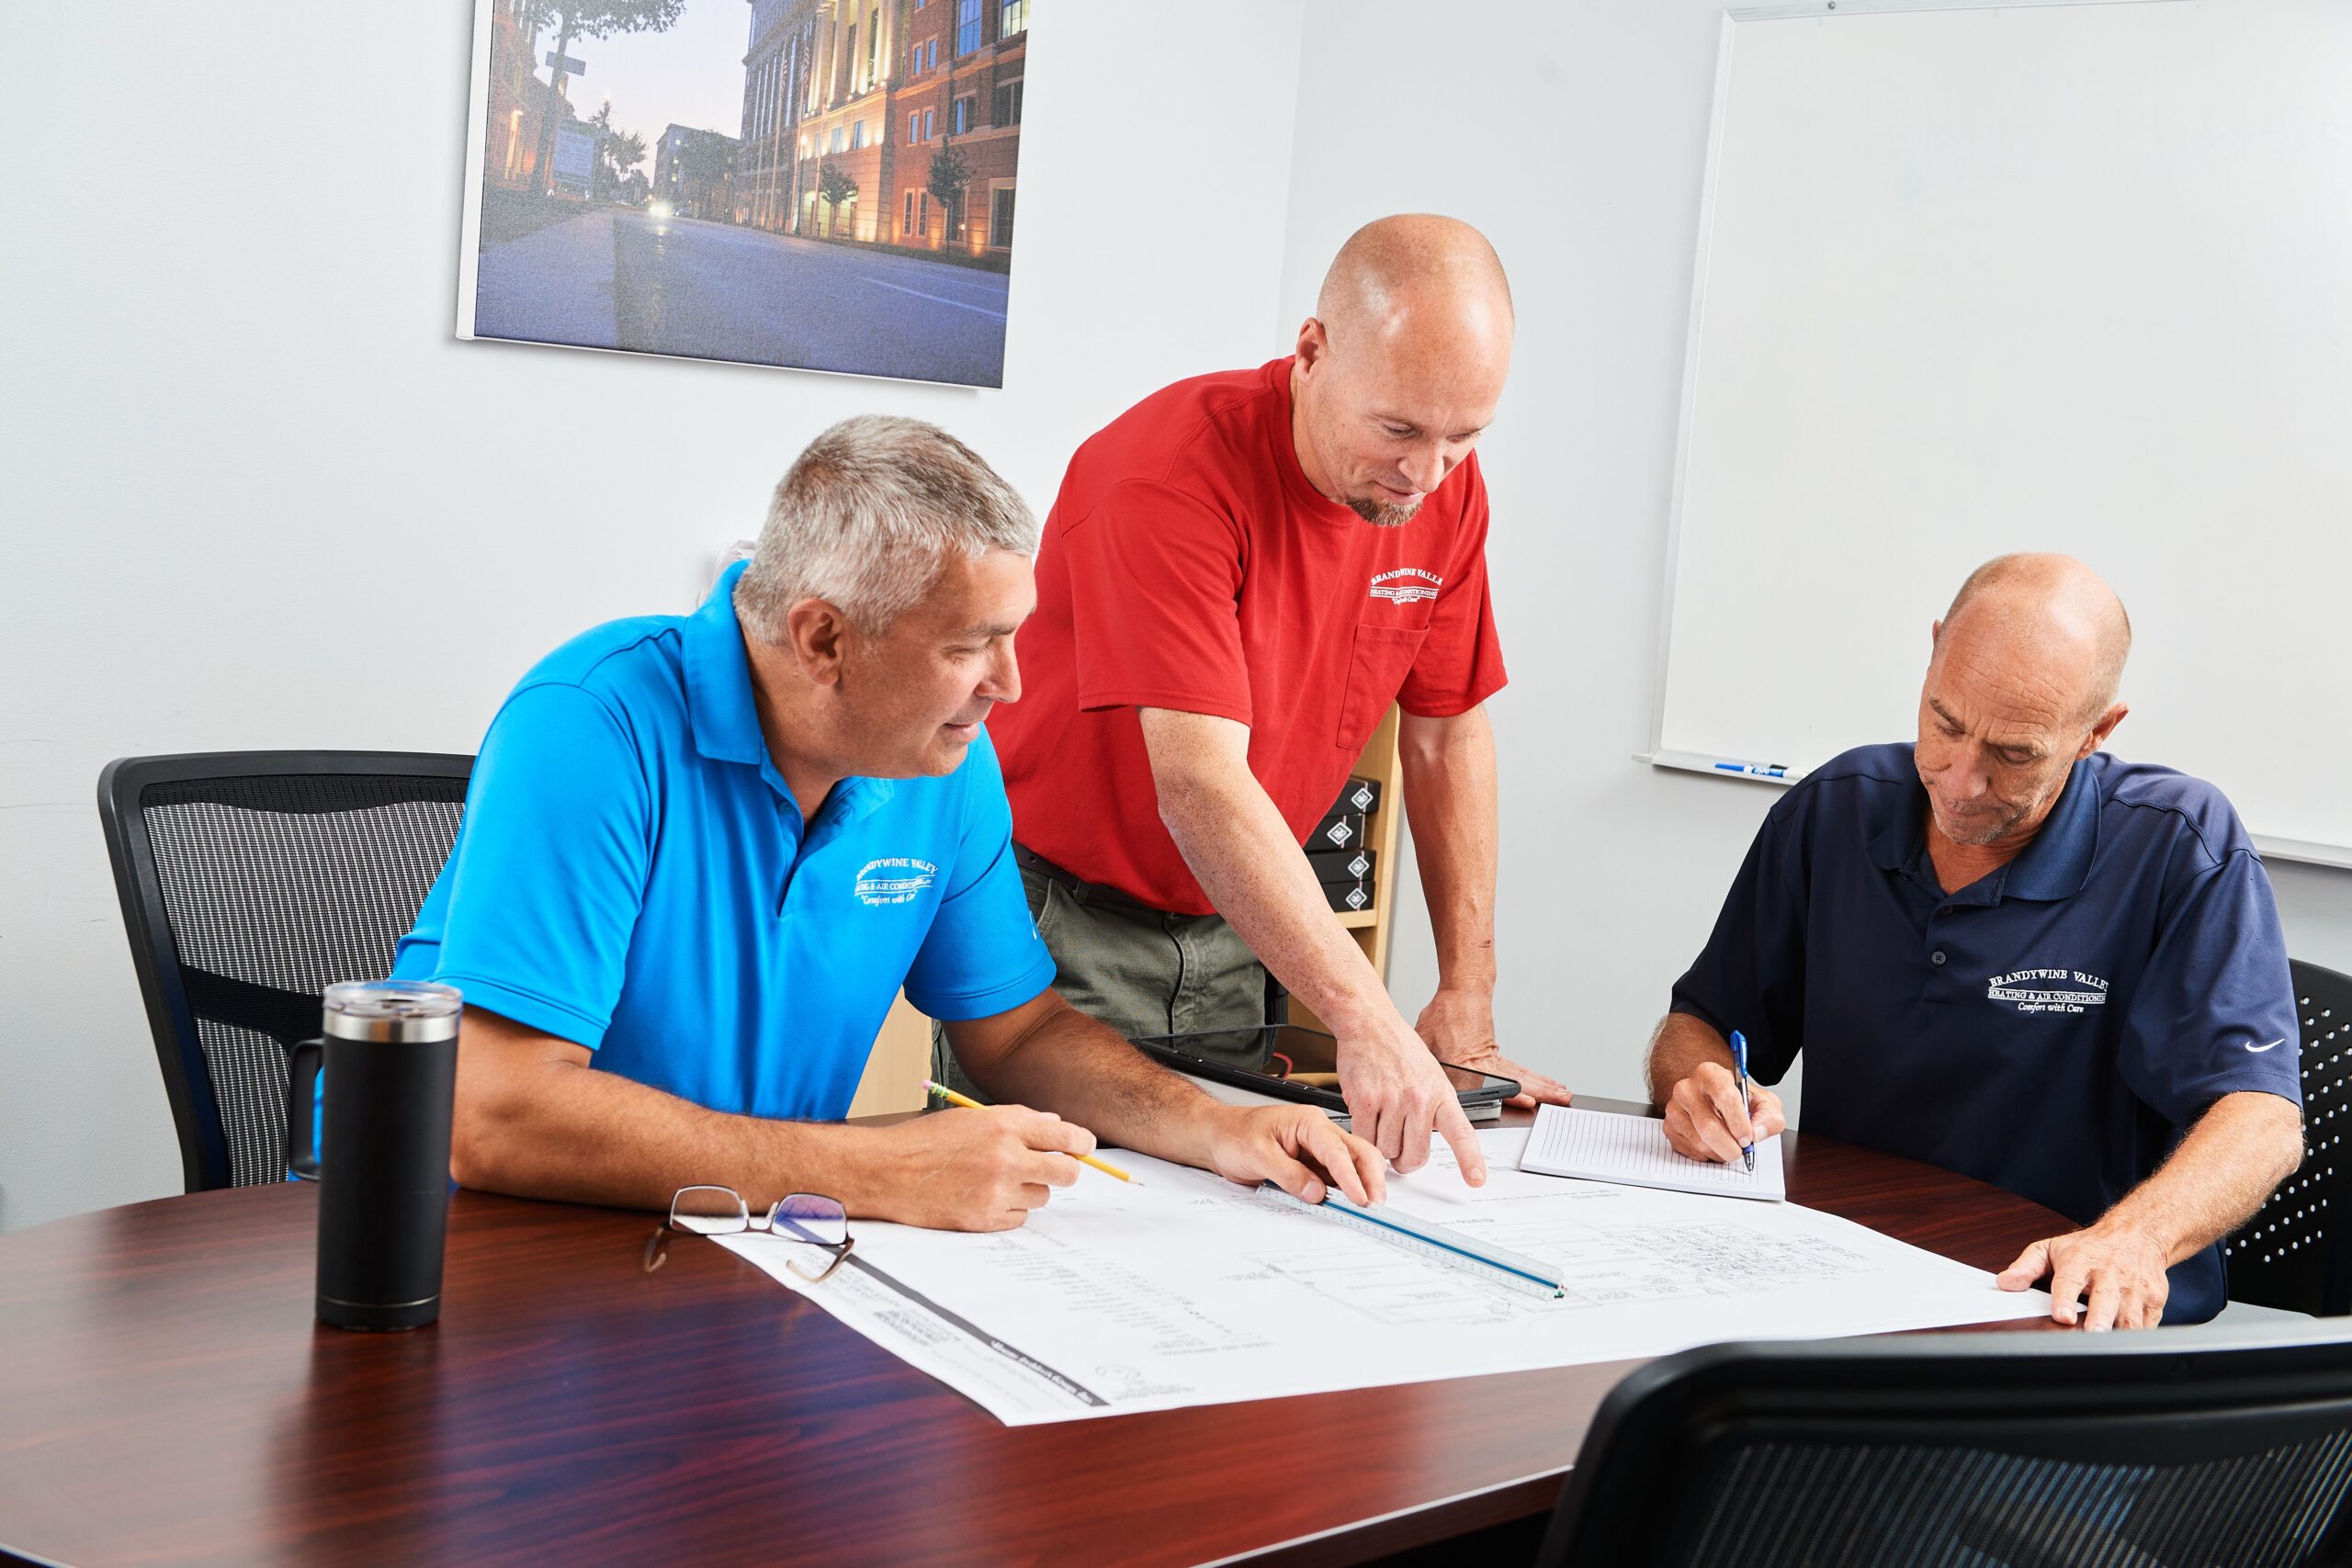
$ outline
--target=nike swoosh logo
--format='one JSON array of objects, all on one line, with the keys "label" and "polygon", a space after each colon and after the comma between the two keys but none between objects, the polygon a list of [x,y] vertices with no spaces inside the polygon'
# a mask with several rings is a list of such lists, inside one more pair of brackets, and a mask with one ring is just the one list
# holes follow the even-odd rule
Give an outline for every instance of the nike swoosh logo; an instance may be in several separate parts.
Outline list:
[{"label": "nike swoosh logo", "polygon": [[2259,1054],[2269,1050],[2283,1043],[2284,1037],[2262,1045],[2256,1045],[2250,1043],[2245,1043],[2244,1047],[2248,1053]]}]

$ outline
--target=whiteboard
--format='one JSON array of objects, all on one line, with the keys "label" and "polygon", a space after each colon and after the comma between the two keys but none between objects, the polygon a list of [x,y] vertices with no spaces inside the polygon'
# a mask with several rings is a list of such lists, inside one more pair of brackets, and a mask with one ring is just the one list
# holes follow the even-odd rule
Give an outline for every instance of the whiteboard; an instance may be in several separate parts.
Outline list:
[{"label": "whiteboard", "polygon": [[1933,622],[1973,566],[2009,549],[2060,549],[2091,562],[2123,596],[2136,636],[2122,694],[2132,708],[2109,749],[2209,778],[2229,795],[2267,853],[2352,865],[2352,5],[2341,0],[2119,0],[2119,4],[1941,6],[1765,6],[1726,14],[1694,282],[1653,732],[1644,760],[1683,766],[1785,763],[1792,777],[1855,744],[1912,738]]}]

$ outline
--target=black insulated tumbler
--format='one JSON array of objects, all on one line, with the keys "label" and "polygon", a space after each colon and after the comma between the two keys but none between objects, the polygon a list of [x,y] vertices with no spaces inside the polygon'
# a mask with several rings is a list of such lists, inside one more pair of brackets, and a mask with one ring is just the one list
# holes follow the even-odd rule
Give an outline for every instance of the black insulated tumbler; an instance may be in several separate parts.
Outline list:
[{"label": "black insulated tumbler", "polygon": [[[297,1044],[289,1057],[288,1162],[294,1173],[320,1182],[315,1314],[321,1323],[345,1329],[410,1329],[434,1322],[439,1311],[449,1180],[448,1161],[461,997],[453,987],[420,982],[385,981],[334,984],[324,992],[323,1038]],[[314,1138],[314,1087],[323,1068],[324,1090]]]}]

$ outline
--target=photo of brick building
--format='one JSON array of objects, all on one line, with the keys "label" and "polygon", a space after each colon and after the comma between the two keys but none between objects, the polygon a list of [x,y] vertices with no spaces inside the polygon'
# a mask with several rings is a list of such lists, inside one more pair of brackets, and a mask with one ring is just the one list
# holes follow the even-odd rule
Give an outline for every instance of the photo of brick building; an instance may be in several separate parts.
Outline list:
[{"label": "photo of brick building", "polygon": [[477,0],[476,130],[471,141],[470,265],[462,269],[459,334],[983,385],[1001,386],[1032,0],[610,0],[570,9],[560,0]]},{"label": "photo of brick building", "polygon": [[745,72],[746,150],[737,196],[737,220],[769,231],[991,258],[1008,257],[1012,244],[1029,14],[1035,0],[752,0],[753,35]]}]

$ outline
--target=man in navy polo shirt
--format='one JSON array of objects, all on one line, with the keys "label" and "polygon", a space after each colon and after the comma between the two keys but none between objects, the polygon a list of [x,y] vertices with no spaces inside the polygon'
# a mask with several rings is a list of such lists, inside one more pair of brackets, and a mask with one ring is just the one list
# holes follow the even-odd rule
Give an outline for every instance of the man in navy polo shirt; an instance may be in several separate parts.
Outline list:
[{"label": "man in navy polo shirt", "polygon": [[2234,812],[2215,788],[2165,768],[2122,762],[2098,750],[2127,713],[2117,695],[2131,634],[2120,603],[2086,566],[2061,556],[2007,556],[1978,569],[1935,628],[1915,743],[1860,748],[1813,772],[1768,814],[1702,955],[1679,981],[1652,1044],[1648,1079],[1672,1145],[1690,1157],[1727,1160],[1784,1121],[1778,1097],[1755,1087],[1742,1103],[1725,1039],[1735,1028],[1749,1042],[1751,1077],[1772,1084],[1806,1051],[1806,1128],[1973,1176],[2052,1208],[2085,1228],[2034,1243],[1999,1278],[2012,1291],[2050,1278],[2054,1318],[2097,1329],[2209,1320],[2226,1296],[2219,1239],[2244,1222],[2301,1157],[2298,1032],[2281,929],[2267,876]]},{"label": "man in navy polo shirt", "polygon": [[[1327,1179],[1359,1201],[1381,1195],[1380,1156],[1308,1106],[1245,1110],[1221,1105],[1060,1000],[1010,852],[1010,813],[983,719],[1020,694],[1012,636],[1033,606],[1036,525],[1012,490],[961,443],[920,422],[867,416],[820,435],[779,484],[753,560],[731,570],[695,615],[615,622],[586,633],[543,660],[509,695],[483,740],[455,849],[397,956],[395,975],[457,985],[469,1003],[458,1072],[451,1165],[463,1184],[516,1194],[658,1209],[693,1183],[732,1186],[756,1209],[795,1190],[834,1196],[854,1214],[944,1228],[1008,1228],[1075,1178],[1096,1137],[1320,1201]],[[927,1116],[884,1129],[840,1126],[893,995],[902,987],[915,1006],[941,1021],[966,1072],[1000,1104]]]}]

